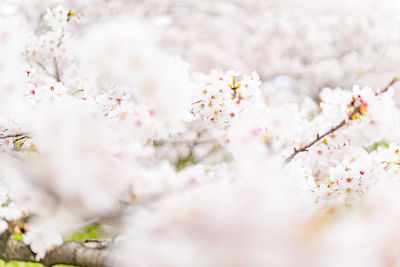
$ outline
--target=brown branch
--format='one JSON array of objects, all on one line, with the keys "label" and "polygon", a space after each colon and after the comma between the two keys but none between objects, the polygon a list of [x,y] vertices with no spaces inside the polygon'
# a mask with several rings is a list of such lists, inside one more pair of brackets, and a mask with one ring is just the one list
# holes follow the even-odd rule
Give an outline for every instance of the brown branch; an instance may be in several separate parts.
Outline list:
[{"label": "brown branch", "polygon": [[[322,139],[328,135],[329,135],[335,132],[341,128],[346,125],[346,120],[352,120],[352,117],[356,114],[360,112],[360,106],[356,107],[354,107],[355,103],[354,99],[352,102],[348,104],[350,105],[348,106],[353,106],[354,108],[353,112],[350,113],[346,119],[344,119],[339,123],[321,135],[317,134],[316,138],[308,144],[304,145],[299,148],[294,148],[294,150],[290,156],[286,158],[283,164],[284,165],[285,165],[291,161],[297,154],[308,151],[309,148]],[[384,93],[388,91],[391,86],[396,83],[399,79],[398,77],[394,77],[391,81],[386,87],[381,90],[376,92],[375,95],[377,96]]]},{"label": "brown branch", "polygon": [[[58,62],[55,56],[53,59],[53,60],[55,72],[54,76],[57,81],[58,82],[62,82]],[[62,39],[63,39],[65,35],[64,28],[62,28],[62,32],[60,37],[59,38],[57,46],[57,48],[60,48],[62,43]],[[68,15],[67,23],[69,21],[70,17],[70,15]]]},{"label": "brown branch", "polygon": [[18,134],[13,134],[0,136],[0,139],[5,139],[9,138],[22,137],[27,136],[27,134],[25,133],[16,133]]},{"label": "brown branch", "polygon": [[60,73],[58,63],[56,57],[53,58],[55,73],[54,77],[57,81],[58,82],[62,82],[60,77]]},{"label": "brown branch", "polygon": [[399,80],[399,77],[394,77],[392,80],[386,87],[379,91],[374,94],[377,96],[381,94],[384,93],[389,90],[389,88]]},{"label": "brown branch", "polygon": [[110,257],[109,253],[106,249],[106,246],[101,242],[96,241],[78,242],[67,242],[55,247],[47,252],[44,258],[39,261],[35,259],[35,253],[31,250],[29,246],[20,241],[10,238],[10,231],[6,231],[0,235],[0,258],[6,261],[17,260],[15,261],[38,262],[48,266],[59,264],[63,264],[79,266],[94,267],[106,267],[110,262]]},{"label": "brown branch", "polygon": [[[294,148],[294,152],[288,157],[285,159],[284,164],[284,165],[288,163],[299,153],[308,151],[309,148],[322,139],[326,136],[329,135],[333,133],[344,126],[346,124],[346,120],[345,119],[340,122],[340,123],[333,127],[329,130],[325,132],[325,133],[321,135],[317,134],[317,135],[316,139],[315,139],[309,143],[299,148],[298,149]],[[356,109],[349,115],[349,119],[350,118],[358,112],[358,109]]]},{"label": "brown branch", "polygon": [[53,74],[49,71],[48,70],[42,63],[35,61],[36,64],[40,67],[41,67],[44,72],[49,76],[55,79],[59,82],[59,80],[56,76],[56,75]]}]

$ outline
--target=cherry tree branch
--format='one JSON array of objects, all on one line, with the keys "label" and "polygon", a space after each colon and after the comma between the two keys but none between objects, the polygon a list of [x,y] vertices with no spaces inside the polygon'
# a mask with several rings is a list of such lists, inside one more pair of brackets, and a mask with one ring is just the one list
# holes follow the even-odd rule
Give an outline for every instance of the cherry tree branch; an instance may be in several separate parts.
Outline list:
[{"label": "cherry tree branch", "polygon": [[[353,111],[349,114],[347,118],[342,120],[341,122],[334,126],[332,128],[321,135],[317,134],[315,139],[307,144],[304,145],[298,148],[294,148],[294,150],[290,156],[286,158],[283,165],[285,165],[291,161],[297,154],[308,151],[309,148],[322,139],[327,136],[335,132],[341,128],[346,125],[346,120],[352,120],[352,117],[356,114],[360,112],[360,106],[356,107],[355,107]],[[377,96],[384,93],[388,91],[391,86],[396,83],[399,79],[398,77],[394,77],[388,85],[384,88],[379,91],[378,91],[374,94]],[[348,105],[354,107],[354,100]]]},{"label": "cherry tree branch", "polygon": [[[340,123],[333,127],[322,135],[317,134],[316,138],[314,140],[307,144],[298,148],[294,148],[294,150],[292,154],[284,160],[284,165],[288,163],[299,153],[308,151],[309,148],[322,139],[326,136],[331,134],[333,133],[344,126],[346,124],[346,120],[345,119],[340,122]],[[351,115],[352,116],[356,113],[353,111],[349,116]]]},{"label": "cherry tree branch", "polygon": [[102,242],[97,241],[75,242],[67,242],[55,247],[47,252],[44,258],[39,261],[36,260],[35,256],[36,256],[29,246],[20,241],[10,238],[11,235],[9,231],[6,231],[0,235],[0,258],[6,261],[16,260],[17,261],[38,262],[43,264],[46,266],[50,266],[58,264],[63,264],[79,266],[94,267],[106,267],[110,262],[110,256],[108,250],[106,250],[107,246]]},{"label": "cherry tree branch", "polygon": [[27,134],[25,133],[16,133],[18,134],[13,134],[0,136],[0,139],[14,138],[27,136]]},{"label": "cherry tree branch", "polygon": [[55,72],[54,77],[57,81],[58,82],[62,82],[60,77],[60,73],[58,63],[56,57],[54,57],[53,60]]},{"label": "cherry tree branch", "polygon": [[394,77],[392,80],[386,87],[379,91],[374,94],[377,96],[381,94],[384,93],[389,90],[389,88],[399,80],[399,77]]},{"label": "cherry tree branch", "polygon": [[61,81],[59,77],[58,77],[54,74],[51,73],[42,63],[35,61],[36,64],[40,67],[41,67],[44,72],[49,76],[53,78],[58,82],[60,82]]}]

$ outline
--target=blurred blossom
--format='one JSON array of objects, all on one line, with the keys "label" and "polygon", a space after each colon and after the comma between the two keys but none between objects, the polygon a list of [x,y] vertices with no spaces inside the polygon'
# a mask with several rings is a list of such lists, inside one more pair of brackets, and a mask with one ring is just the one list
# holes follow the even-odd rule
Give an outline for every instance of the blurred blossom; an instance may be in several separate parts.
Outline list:
[{"label": "blurred blossom", "polygon": [[[18,233],[40,260],[68,234],[82,226],[94,223],[115,229],[110,247],[112,266],[180,267],[263,266],[400,266],[399,240],[400,206],[400,110],[397,104],[398,62],[400,58],[399,3],[390,0],[320,1],[291,0],[251,1],[223,0],[211,1],[45,0],[41,1],[3,0],[0,7],[0,233],[9,230]],[[9,226],[23,221],[24,231]]]}]

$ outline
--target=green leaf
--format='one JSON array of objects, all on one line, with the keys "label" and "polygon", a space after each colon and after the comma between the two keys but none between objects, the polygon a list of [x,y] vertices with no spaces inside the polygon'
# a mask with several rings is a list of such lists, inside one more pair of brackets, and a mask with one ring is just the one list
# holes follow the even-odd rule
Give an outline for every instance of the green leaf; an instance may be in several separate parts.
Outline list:
[{"label": "green leaf", "polygon": [[389,148],[389,144],[385,141],[379,141],[381,142],[377,142],[370,146],[371,147],[363,148],[369,153],[370,153],[377,150],[379,146],[382,146],[386,148]]},{"label": "green leaf", "polygon": [[17,140],[13,141],[14,149],[14,150],[19,151],[22,147],[24,144],[24,142],[20,141],[15,141]]},{"label": "green leaf", "polygon": [[6,200],[7,201],[0,205],[3,207],[7,207],[11,202],[11,199],[9,198]]},{"label": "green leaf", "polygon": [[12,239],[22,241],[23,240],[23,236],[22,235],[17,233],[13,233],[11,236]]},{"label": "green leaf", "polygon": [[[6,263],[5,261],[0,259],[0,267],[44,267],[44,265],[39,263],[35,263],[18,261],[11,261]],[[68,265],[54,265],[54,267],[74,267],[76,266]]]},{"label": "green leaf", "polygon": [[175,166],[178,171],[181,170],[191,164],[195,162],[196,160],[194,155],[191,151],[188,156],[183,158],[181,157],[179,158],[177,164],[176,162]]},{"label": "green leaf", "polygon": [[73,16],[77,14],[71,11],[73,10],[69,10],[68,15],[68,17],[72,17]]},{"label": "green leaf", "polygon": [[39,263],[20,262],[15,261],[11,261],[4,264],[5,267],[43,267],[43,265]]},{"label": "green leaf", "polygon": [[82,242],[89,239],[98,239],[99,237],[99,227],[97,224],[93,224],[87,226],[81,231],[75,233],[69,236],[64,238],[65,241],[75,241]]}]

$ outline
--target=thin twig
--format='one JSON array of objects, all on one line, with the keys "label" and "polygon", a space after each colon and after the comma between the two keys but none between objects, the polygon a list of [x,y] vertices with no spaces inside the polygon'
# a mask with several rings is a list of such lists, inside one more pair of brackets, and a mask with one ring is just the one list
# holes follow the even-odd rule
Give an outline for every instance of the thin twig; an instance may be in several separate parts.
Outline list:
[{"label": "thin twig", "polygon": [[[62,82],[61,80],[61,76],[57,59],[54,56],[53,60],[55,72],[55,78],[58,82]],[[57,48],[60,48],[62,43],[62,39],[63,39],[65,35],[64,28],[62,28],[61,36],[60,37],[58,41]],[[68,22],[70,17],[68,17],[67,23]]]},{"label": "thin twig", "polygon": [[22,136],[17,138],[13,141],[19,141],[25,139],[29,137],[28,135],[24,135]]},{"label": "thin twig", "polygon": [[0,139],[4,139],[11,138],[20,137],[27,136],[27,134],[25,133],[16,133],[18,134],[13,134],[0,136]]},{"label": "thin twig", "polygon": [[42,63],[35,61],[36,64],[43,69],[46,74],[51,77],[57,80],[58,81],[57,77],[55,75],[48,71],[48,70]]},{"label": "thin twig", "polygon": [[[284,164],[284,165],[288,163],[299,153],[308,151],[309,148],[322,139],[326,136],[331,134],[333,133],[344,126],[346,124],[346,120],[345,119],[340,122],[340,123],[333,127],[322,135],[317,134],[317,137],[311,142],[299,148],[294,148],[294,152],[288,157],[285,159]],[[354,115],[356,110],[355,110],[348,116],[350,117]]]},{"label": "thin twig", "polygon": [[[300,147],[301,148],[294,148],[294,150],[290,156],[286,158],[283,164],[284,165],[285,165],[291,161],[297,154],[308,151],[309,148],[322,139],[326,136],[331,134],[335,132],[341,128],[346,125],[346,120],[352,120],[352,117],[359,112],[360,112],[360,108],[359,106],[354,109],[352,113],[350,113],[346,119],[344,119],[339,123],[321,135],[317,134],[315,139],[309,143]],[[398,77],[394,77],[391,81],[386,87],[381,90],[376,92],[375,95],[377,96],[384,93],[389,90],[389,88],[399,80],[399,78]],[[348,105],[350,106],[354,106],[354,100]]]},{"label": "thin twig", "polygon": [[392,80],[386,87],[379,91],[374,94],[377,96],[388,91],[389,88],[399,80],[399,79],[398,75],[396,78],[395,76]]},{"label": "thin twig", "polygon": [[61,82],[60,73],[58,63],[56,57],[53,58],[55,73],[54,78],[58,81],[56,82]]}]

